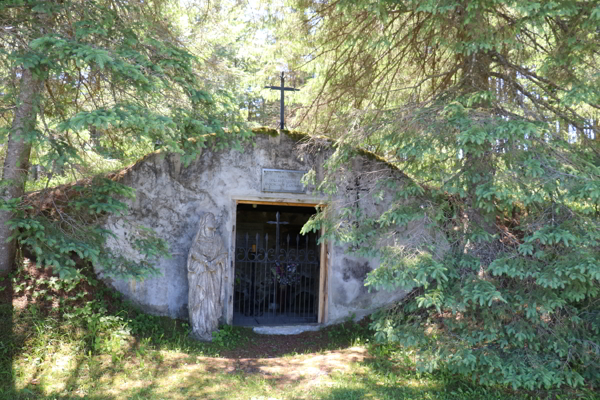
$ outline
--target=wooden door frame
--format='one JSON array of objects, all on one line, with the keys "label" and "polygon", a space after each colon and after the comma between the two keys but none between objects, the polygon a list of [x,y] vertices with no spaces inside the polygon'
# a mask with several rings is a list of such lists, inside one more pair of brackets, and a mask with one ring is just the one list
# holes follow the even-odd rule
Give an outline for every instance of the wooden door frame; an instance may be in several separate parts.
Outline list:
[{"label": "wooden door frame", "polygon": [[[229,253],[231,272],[227,290],[227,309],[226,322],[229,326],[233,324],[233,297],[235,281],[235,257],[237,218],[237,205],[242,204],[275,205],[297,207],[326,207],[326,204],[320,203],[315,203],[314,200],[306,201],[289,199],[264,199],[256,200],[245,198],[234,198],[232,202],[233,213],[231,218],[232,222],[231,243]],[[319,266],[320,266],[318,305],[318,319],[317,323],[324,324],[327,322],[328,300],[328,272],[329,268],[328,257],[329,251],[327,243],[323,242],[320,246]]]}]

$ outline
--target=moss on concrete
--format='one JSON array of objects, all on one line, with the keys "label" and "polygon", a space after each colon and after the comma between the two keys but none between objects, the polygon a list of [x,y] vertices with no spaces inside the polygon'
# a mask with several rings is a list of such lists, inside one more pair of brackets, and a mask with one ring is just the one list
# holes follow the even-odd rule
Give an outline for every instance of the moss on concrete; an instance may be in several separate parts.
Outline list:
[{"label": "moss on concrete", "polygon": [[397,166],[391,163],[384,158],[376,154],[366,150],[358,148],[354,150],[359,154],[371,160],[379,162],[386,164],[391,168],[397,171],[402,172]]},{"label": "moss on concrete", "polygon": [[275,137],[279,136],[279,131],[275,129],[266,127],[261,127],[257,128],[253,128],[252,131],[255,134],[261,134],[266,135],[271,137]]},{"label": "moss on concrete", "polygon": [[[85,186],[91,184],[92,177],[64,184],[48,190],[40,190],[26,194],[26,201],[32,204],[37,204],[45,198],[54,198],[58,195],[63,195],[67,192],[71,192],[73,187],[77,185]],[[332,147],[336,146],[335,141],[327,136],[319,135],[310,135],[301,131],[279,130],[267,127],[252,128],[252,133],[266,135],[272,137],[277,137],[282,133],[287,135],[293,140],[297,142],[310,139],[311,137],[327,141]],[[157,150],[143,156],[134,163],[117,171],[101,174],[103,176],[114,181],[122,182],[126,174],[154,156],[164,157],[168,154],[163,150]],[[383,158],[369,151],[355,147],[355,152],[371,160],[383,163],[387,165],[398,172],[402,172],[400,169]],[[47,208],[49,204],[45,204],[42,208]]]},{"label": "moss on concrete", "polygon": [[260,134],[267,135],[272,137],[276,137],[283,133],[291,138],[296,141],[307,139],[311,137],[309,134],[303,132],[297,131],[283,130],[279,130],[267,127],[259,127],[254,129],[253,127],[252,132],[256,134]]},{"label": "moss on concrete", "polygon": [[[256,134],[264,134],[272,137],[276,137],[283,133],[285,134],[295,141],[307,140],[312,137],[328,141],[332,147],[336,146],[333,139],[327,136],[317,135],[313,136],[303,132],[298,131],[282,130],[266,127],[252,128],[252,132]],[[355,148],[356,153],[361,155],[373,161],[384,163],[394,170],[402,172],[399,168],[382,157],[365,149]]]},{"label": "moss on concrete", "polygon": [[306,140],[310,138],[310,135],[299,131],[293,131],[283,130],[282,132],[284,133],[291,138],[296,141]]}]

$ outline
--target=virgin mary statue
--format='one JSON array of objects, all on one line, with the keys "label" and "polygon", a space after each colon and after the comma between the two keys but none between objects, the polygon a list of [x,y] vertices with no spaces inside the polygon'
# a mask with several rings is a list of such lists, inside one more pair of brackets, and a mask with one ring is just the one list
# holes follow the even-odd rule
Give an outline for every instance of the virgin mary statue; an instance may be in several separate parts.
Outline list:
[{"label": "virgin mary statue", "polygon": [[187,262],[189,289],[188,301],[189,317],[192,329],[191,335],[200,340],[208,341],[212,340],[212,332],[217,330],[223,307],[225,282],[227,279],[226,268],[227,254],[223,246],[222,238],[216,234],[216,224],[214,215],[209,212],[201,216],[199,230],[193,242],[189,253]]}]

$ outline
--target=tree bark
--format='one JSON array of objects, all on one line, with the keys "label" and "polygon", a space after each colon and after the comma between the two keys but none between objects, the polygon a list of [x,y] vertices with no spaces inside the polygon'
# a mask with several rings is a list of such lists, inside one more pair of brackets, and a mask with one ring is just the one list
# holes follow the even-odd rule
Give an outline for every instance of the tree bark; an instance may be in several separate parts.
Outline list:
[{"label": "tree bark", "polygon": [[[8,141],[3,169],[2,179],[0,183],[0,197],[4,200],[9,200],[23,197],[28,172],[31,147],[30,133],[35,127],[36,116],[38,111],[38,102],[41,89],[42,80],[35,77],[29,69],[24,69],[21,76],[19,97]],[[13,267],[16,251],[16,244],[14,240],[7,242],[12,232],[6,224],[14,215],[7,211],[0,211],[0,275],[9,273]]]}]

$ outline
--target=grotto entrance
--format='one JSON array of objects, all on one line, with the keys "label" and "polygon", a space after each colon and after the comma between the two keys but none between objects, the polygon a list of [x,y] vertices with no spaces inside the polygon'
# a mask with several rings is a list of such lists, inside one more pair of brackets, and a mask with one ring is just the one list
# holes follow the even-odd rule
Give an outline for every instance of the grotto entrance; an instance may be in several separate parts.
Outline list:
[{"label": "grotto entrance", "polygon": [[301,235],[300,230],[314,212],[314,207],[308,207],[256,204],[237,204],[236,219],[235,270],[233,306],[233,324],[247,326],[318,323],[320,264],[320,254],[318,242],[318,234],[313,233]]}]

